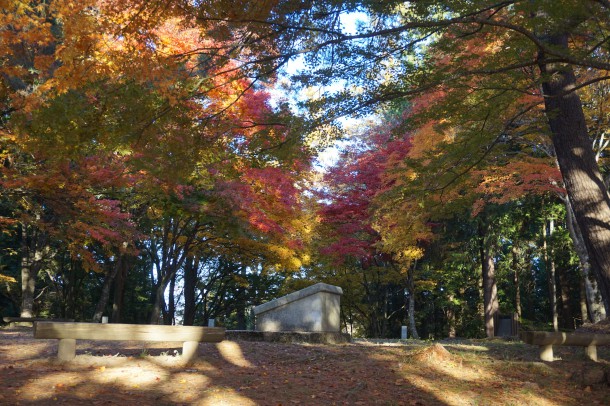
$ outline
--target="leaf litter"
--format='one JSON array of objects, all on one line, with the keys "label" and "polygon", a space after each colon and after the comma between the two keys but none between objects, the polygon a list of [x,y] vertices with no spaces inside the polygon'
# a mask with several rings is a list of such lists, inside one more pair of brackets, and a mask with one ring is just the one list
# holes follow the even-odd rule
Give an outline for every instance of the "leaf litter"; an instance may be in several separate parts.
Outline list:
[{"label": "leaf litter", "polygon": [[76,359],[71,363],[59,364],[54,361],[57,345],[54,340],[34,340],[30,330],[0,329],[0,379],[6,389],[0,393],[0,404],[44,404],[57,402],[62,404],[185,405],[469,405],[477,404],[536,405],[610,405],[610,392],[607,381],[587,386],[573,378],[581,371],[597,368],[610,371],[610,351],[606,348],[598,348],[600,362],[594,363],[585,359],[581,348],[559,347],[556,352],[561,360],[551,363],[538,362],[538,348],[517,342],[497,340],[448,340],[442,343],[416,342],[358,342],[342,345],[315,345],[236,341],[221,344],[200,344],[198,360],[186,367],[173,350],[175,343],[157,343],[78,341]]}]

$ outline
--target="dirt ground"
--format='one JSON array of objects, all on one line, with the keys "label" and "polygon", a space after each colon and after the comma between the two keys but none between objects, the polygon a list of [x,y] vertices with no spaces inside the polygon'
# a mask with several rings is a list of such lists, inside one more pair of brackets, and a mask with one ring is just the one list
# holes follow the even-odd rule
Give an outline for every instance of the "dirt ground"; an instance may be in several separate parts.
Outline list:
[{"label": "dirt ground", "polygon": [[237,341],[200,345],[198,361],[187,366],[181,364],[177,348],[168,343],[78,341],[76,360],[62,365],[54,361],[58,340],[33,340],[31,328],[6,328],[0,330],[0,404],[5,405],[213,405],[461,405],[610,405],[608,378],[610,371],[610,351],[608,347],[598,349],[599,363],[585,359],[583,348],[556,347],[554,363],[539,363],[537,348],[515,341],[487,340],[454,340],[435,345],[429,342],[397,342],[363,341],[340,345],[289,344]]}]

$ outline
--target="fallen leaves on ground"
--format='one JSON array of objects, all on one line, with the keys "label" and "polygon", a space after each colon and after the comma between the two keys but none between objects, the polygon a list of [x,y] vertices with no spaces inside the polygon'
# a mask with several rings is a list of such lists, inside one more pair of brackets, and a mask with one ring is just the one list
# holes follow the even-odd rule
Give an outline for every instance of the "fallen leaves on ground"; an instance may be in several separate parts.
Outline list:
[{"label": "fallen leaves on ground", "polygon": [[58,344],[53,340],[35,340],[28,329],[15,330],[1,329],[0,334],[0,378],[5,388],[0,394],[0,404],[47,404],[56,402],[71,405],[89,404],[154,405],[425,405],[516,404],[553,405],[610,404],[610,394],[607,383],[585,385],[574,379],[576,372],[598,367],[610,371],[610,350],[599,347],[599,364],[586,360],[580,348],[558,347],[555,354],[562,359],[551,364],[538,362],[538,348],[517,342],[494,340],[449,341],[435,344],[423,342],[364,342],[342,345],[287,344],[239,341],[200,344],[198,361],[185,367],[168,343],[78,341],[76,361],[60,365],[53,361]]}]

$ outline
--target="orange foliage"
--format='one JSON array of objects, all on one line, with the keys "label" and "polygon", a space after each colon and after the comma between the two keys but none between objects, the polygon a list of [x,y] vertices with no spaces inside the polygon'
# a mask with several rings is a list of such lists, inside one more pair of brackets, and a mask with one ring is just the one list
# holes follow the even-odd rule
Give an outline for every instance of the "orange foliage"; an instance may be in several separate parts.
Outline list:
[{"label": "orange foliage", "polygon": [[[28,219],[55,237],[67,240],[73,255],[80,256],[89,267],[95,267],[89,247],[94,242],[106,248],[139,238],[127,213],[131,202],[108,197],[118,190],[152,196],[158,193],[181,201],[190,213],[204,213],[242,219],[247,227],[266,236],[287,234],[284,242],[294,250],[299,246],[297,229],[293,222],[299,207],[294,186],[295,170],[309,159],[303,154],[300,164],[278,166],[272,150],[286,141],[287,127],[266,124],[271,113],[266,92],[255,89],[239,63],[239,51],[228,45],[238,33],[227,32],[225,39],[212,38],[208,33],[222,26],[222,22],[196,20],[197,15],[205,12],[204,4],[196,10],[187,1],[98,0],[35,2],[0,0],[0,41],[5,51],[0,56],[0,108],[12,112],[11,120],[0,131],[0,160],[8,162],[23,154],[29,165],[8,164],[0,168],[0,188],[25,195],[21,221],[25,221],[32,208],[53,214],[48,220],[38,222],[33,215]],[[81,121],[68,119],[60,124],[39,122],[53,102],[74,110],[59,113],[77,117],[81,111],[92,114]],[[122,110],[129,112],[129,103],[150,103],[143,111],[144,117],[128,117],[133,128],[123,130]],[[197,193],[208,193],[205,197],[219,206],[209,210],[210,202],[197,206]],[[130,86],[137,90],[136,94],[126,93],[125,100],[115,101],[115,94]],[[266,13],[276,2],[266,1],[259,5],[258,13]],[[60,98],[75,95],[75,107],[64,105]],[[62,128],[70,134],[56,134]],[[228,206],[235,211],[223,212]]]},{"label": "orange foliage", "polygon": [[472,215],[476,216],[483,208],[486,203],[503,204],[523,197],[532,194],[556,193],[565,194],[565,190],[562,185],[561,173],[557,167],[546,160],[527,158],[518,162],[512,161],[502,166],[494,166],[487,169],[473,172],[473,176],[481,180],[474,191],[482,196],[475,203],[472,210]]}]

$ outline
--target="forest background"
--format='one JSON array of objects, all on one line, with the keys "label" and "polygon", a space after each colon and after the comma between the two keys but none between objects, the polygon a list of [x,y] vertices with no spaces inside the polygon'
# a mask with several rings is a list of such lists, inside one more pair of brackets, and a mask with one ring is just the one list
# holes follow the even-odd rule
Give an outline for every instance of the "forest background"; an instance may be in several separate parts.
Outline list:
[{"label": "forest background", "polygon": [[[343,287],[342,326],[355,336],[396,337],[405,323],[414,337],[494,336],[494,315],[516,313],[525,328],[568,329],[606,318],[610,293],[610,200],[607,189],[608,103],[610,3],[606,1],[310,1],[272,0],[235,3],[218,0],[141,1],[137,0],[36,1],[0,0],[0,310],[3,315],[39,316],[94,321],[108,314],[112,322],[205,324],[212,318],[233,329],[252,327],[251,307],[319,280]],[[321,174],[314,165],[316,155],[334,144],[342,148],[337,164]],[[299,57],[306,65],[286,80],[286,65]],[[345,30],[345,16],[367,16],[354,30]],[[283,100],[269,96],[280,89],[299,98]],[[358,118],[357,125],[346,126],[345,116]]]}]

